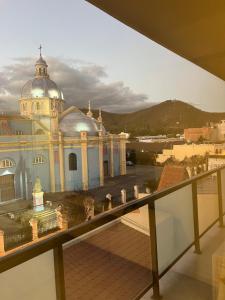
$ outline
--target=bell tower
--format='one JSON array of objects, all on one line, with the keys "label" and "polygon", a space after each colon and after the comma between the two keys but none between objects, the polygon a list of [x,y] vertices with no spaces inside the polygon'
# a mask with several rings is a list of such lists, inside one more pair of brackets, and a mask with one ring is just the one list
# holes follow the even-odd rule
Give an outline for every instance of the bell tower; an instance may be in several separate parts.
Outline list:
[{"label": "bell tower", "polygon": [[56,83],[50,79],[48,72],[48,66],[46,62],[42,56],[42,47],[40,44],[39,51],[39,57],[35,64],[35,74],[34,78],[28,81],[23,87],[21,93],[21,97],[19,101],[20,107],[20,114],[29,118],[40,120],[48,128],[53,132],[57,132],[58,128],[58,119],[64,109],[64,102],[63,95],[61,91],[58,87]]},{"label": "bell tower", "polygon": [[48,66],[46,62],[42,57],[42,48],[41,44],[39,48],[38,48],[40,52],[40,56],[38,60],[35,65],[35,76],[36,78],[45,77],[49,78],[47,71]]}]

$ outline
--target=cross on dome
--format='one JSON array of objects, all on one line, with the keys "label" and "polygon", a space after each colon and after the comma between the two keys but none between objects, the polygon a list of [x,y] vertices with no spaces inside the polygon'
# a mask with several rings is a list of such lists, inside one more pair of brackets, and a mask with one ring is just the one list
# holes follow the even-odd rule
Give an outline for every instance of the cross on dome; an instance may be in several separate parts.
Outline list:
[{"label": "cross on dome", "polygon": [[40,58],[42,55],[42,45],[40,44],[39,48],[38,48],[40,52]]}]

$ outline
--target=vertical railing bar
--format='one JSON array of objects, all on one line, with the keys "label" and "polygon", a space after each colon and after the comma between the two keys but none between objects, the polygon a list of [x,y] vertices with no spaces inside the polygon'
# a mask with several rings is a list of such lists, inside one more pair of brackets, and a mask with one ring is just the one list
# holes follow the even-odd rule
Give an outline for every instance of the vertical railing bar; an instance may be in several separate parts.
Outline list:
[{"label": "vertical railing bar", "polygon": [[222,187],[221,174],[221,170],[218,170],[217,173],[217,180],[218,196],[218,202],[219,218],[219,227],[224,227],[223,216],[223,208],[222,191]]},{"label": "vertical railing bar", "polygon": [[193,211],[193,215],[194,233],[194,238],[195,250],[194,252],[198,254],[201,254],[200,245],[199,224],[198,211],[198,207],[197,190],[197,181],[193,181],[192,184],[192,195]]},{"label": "vertical railing bar", "polygon": [[155,211],[155,205],[154,201],[149,203],[148,204],[149,226],[150,236],[150,243],[151,255],[152,279],[153,293],[152,298],[155,299],[160,299],[161,297],[160,293],[159,278],[158,263],[157,244],[156,222]]},{"label": "vertical railing bar", "polygon": [[55,276],[56,294],[56,299],[59,300],[65,300],[65,288],[64,271],[63,252],[63,250],[62,245],[58,245],[57,247],[53,249],[54,253],[54,260]]}]

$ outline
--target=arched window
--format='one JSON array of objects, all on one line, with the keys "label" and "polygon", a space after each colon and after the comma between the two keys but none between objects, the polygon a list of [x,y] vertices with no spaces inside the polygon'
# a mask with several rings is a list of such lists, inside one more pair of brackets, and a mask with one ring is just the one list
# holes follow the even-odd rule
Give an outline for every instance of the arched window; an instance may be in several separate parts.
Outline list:
[{"label": "arched window", "polygon": [[36,109],[39,110],[40,108],[40,103],[38,101],[36,104]]},{"label": "arched window", "polygon": [[69,156],[69,170],[77,170],[77,155],[73,153],[70,153]]},{"label": "arched window", "polygon": [[6,168],[10,168],[14,166],[15,164],[12,160],[8,159],[4,159],[0,161],[0,169]]},{"label": "arched window", "polygon": [[44,157],[42,156],[44,155],[38,155],[36,156],[35,156],[33,160],[33,164],[43,164],[45,161]]}]

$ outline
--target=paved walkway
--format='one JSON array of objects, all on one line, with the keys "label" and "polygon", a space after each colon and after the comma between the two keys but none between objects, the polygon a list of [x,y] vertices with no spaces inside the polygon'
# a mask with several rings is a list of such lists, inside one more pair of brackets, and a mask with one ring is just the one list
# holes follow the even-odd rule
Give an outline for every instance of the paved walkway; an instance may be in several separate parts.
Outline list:
[{"label": "paved walkway", "polygon": [[162,168],[162,167],[146,165],[135,165],[137,166],[127,167],[127,175],[110,178],[105,179],[105,185],[102,187],[90,190],[90,194],[96,199],[96,201],[104,199],[105,195],[108,193],[112,194],[114,196],[120,195],[120,191],[124,188],[128,190],[132,190],[135,184],[136,185],[142,186],[145,184],[150,181],[157,180],[158,180],[161,174]]},{"label": "paved walkway", "polygon": [[64,250],[64,260],[66,292],[66,299],[69,300],[128,300],[132,299],[142,291],[151,281],[150,262],[150,250],[149,237],[123,224],[119,223],[87,239]]}]

